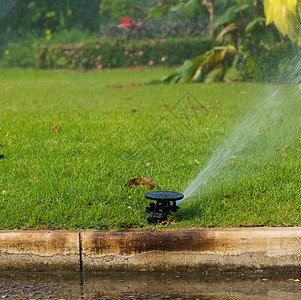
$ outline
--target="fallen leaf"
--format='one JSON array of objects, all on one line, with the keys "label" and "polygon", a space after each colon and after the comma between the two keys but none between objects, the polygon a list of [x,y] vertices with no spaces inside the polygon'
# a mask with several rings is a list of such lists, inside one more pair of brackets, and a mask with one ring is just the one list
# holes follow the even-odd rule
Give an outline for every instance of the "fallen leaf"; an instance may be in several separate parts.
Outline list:
[{"label": "fallen leaf", "polygon": [[300,282],[300,280],[298,279],[288,279],[289,282]]},{"label": "fallen leaf", "polygon": [[14,142],[12,141],[11,141],[7,144],[10,145]]},{"label": "fallen leaf", "polygon": [[132,109],[131,112],[134,113],[139,111],[136,109]]},{"label": "fallen leaf", "polygon": [[121,85],[120,88],[128,88],[136,86],[132,83],[128,83],[130,84]]},{"label": "fallen leaf", "polygon": [[285,151],[287,147],[287,145],[285,145],[283,149],[283,151]]},{"label": "fallen leaf", "polygon": [[162,107],[165,108],[169,107],[171,105],[167,104],[163,104]]},{"label": "fallen leaf", "polygon": [[281,150],[280,149],[276,149],[276,152],[280,152]]},{"label": "fallen leaf", "polygon": [[58,131],[58,127],[54,126],[52,126],[51,129],[52,131],[57,132]]},{"label": "fallen leaf", "polygon": [[35,175],[31,174],[30,173],[30,178],[35,179]]},{"label": "fallen leaf", "polygon": [[281,155],[284,159],[286,156],[286,154],[281,154]]},{"label": "fallen leaf", "polygon": [[268,279],[264,279],[266,278],[262,279],[264,281],[268,281]]},{"label": "fallen leaf", "polygon": [[146,166],[149,166],[150,164],[151,163],[146,163]]},{"label": "fallen leaf", "polygon": [[126,187],[131,186],[140,186],[145,189],[148,187],[149,188],[155,188],[156,184],[153,180],[148,178],[143,177],[139,177],[137,178],[133,178],[128,181],[125,185]]},{"label": "fallen leaf", "polygon": [[7,193],[4,189],[2,192],[2,195],[6,195]]},{"label": "fallen leaf", "polygon": [[199,164],[201,163],[197,160],[195,160],[196,164],[200,165]]},{"label": "fallen leaf", "polygon": [[231,156],[230,159],[236,159],[238,157],[236,156]]},{"label": "fallen leaf", "polygon": [[183,136],[179,136],[178,139],[183,139]]}]

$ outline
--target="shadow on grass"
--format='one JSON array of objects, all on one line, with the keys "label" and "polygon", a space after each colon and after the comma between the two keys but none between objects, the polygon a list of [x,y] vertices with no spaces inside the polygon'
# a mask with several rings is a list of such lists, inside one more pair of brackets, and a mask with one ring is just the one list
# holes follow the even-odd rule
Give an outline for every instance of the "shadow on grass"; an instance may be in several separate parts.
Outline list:
[{"label": "shadow on grass", "polygon": [[183,203],[175,216],[175,219],[179,222],[186,221],[190,221],[194,219],[198,219],[202,220],[205,217],[206,213],[205,205],[205,201],[198,201],[194,200],[196,201],[192,201],[189,203]]}]

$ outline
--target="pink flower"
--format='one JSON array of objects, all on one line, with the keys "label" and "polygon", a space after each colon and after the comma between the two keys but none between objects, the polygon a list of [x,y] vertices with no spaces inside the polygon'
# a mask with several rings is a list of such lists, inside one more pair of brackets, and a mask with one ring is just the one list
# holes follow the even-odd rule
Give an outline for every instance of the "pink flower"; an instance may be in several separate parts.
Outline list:
[{"label": "pink flower", "polygon": [[97,69],[100,70],[104,67],[100,64],[98,66],[97,64]]},{"label": "pink flower", "polygon": [[86,58],[85,58],[81,61],[84,63],[85,63],[89,60]]},{"label": "pink flower", "polygon": [[77,54],[76,53],[75,58],[78,58],[80,56]]},{"label": "pink flower", "polygon": [[78,49],[82,47],[83,45],[84,47],[84,43],[80,43],[75,46],[77,49]]},{"label": "pink flower", "polygon": [[128,52],[126,51],[124,51],[124,55],[128,55]]},{"label": "pink flower", "polygon": [[138,61],[134,61],[133,63],[135,66],[138,65]]},{"label": "pink flower", "polygon": [[142,50],[138,52],[138,55],[141,56],[145,53],[143,52]]},{"label": "pink flower", "polygon": [[161,60],[163,62],[167,60],[168,56],[166,56],[166,55],[162,57]]},{"label": "pink flower", "polygon": [[95,60],[97,60],[98,61],[102,59],[102,56],[98,56]]},{"label": "pink flower", "polygon": [[101,46],[98,44],[95,46],[95,49],[100,49]]},{"label": "pink flower", "polygon": [[153,46],[151,47],[155,46],[156,42],[153,40],[150,41],[150,46]]},{"label": "pink flower", "polygon": [[154,65],[154,61],[152,60],[151,59],[148,63],[149,66],[153,66]]}]

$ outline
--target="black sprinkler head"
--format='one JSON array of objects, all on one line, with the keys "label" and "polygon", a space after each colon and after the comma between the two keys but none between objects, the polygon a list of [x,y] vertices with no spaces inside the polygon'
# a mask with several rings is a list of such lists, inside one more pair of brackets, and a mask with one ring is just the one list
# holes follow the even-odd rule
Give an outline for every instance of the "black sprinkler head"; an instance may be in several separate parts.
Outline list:
[{"label": "black sprinkler head", "polygon": [[153,200],[157,201],[155,202],[157,203],[152,202],[147,205],[146,208],[146,212],[149,213],[153,213],[152,218],[151,216],[150,222],[155,223],[159,221],[167,221],[167,215],[171,213],[171,212],[175,212],[180,208],[176,205],[176,201],[180,200],[184,198],[184,195],[180,193],[168,191],[156,191],[152,192],[149,192],[145,193],[145,198]]}]

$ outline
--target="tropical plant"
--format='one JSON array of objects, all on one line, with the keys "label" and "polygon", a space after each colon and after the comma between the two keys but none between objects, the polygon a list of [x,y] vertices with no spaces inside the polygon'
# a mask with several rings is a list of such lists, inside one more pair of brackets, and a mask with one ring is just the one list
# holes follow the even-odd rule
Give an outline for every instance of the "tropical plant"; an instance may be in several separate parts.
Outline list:
[{"label": "tropical plant", "polygon": [[264,0],[264,9],[266,17],[266,23],[267,25],[273,22],[281,33],[288,36],[292,41],[296,42],[301,46],[301,22],[300,18],[301,8],[301,1],[293,0]]},{"label": "tropical plant", "polygon": [[[300,24],[299,9],[301,9],[301,1],[293,0],[233,0],[223,1],[203,0],[202,2],[206,7],[210,15],[210,21],[209,26],[211,37],[215,36],[216,45],[209,51],[195,58],[187,60],[184,63],[178,70],[163,80],[163,82],[171,83],[182,82],[209,82],[222,80],[230,67],[235,67],[238,69],[240,78],[245,79],[253,78],[266,80],[270,80],[284,68],[280,62],[282,58],[291,55],[295,50],[295,42],[301,43],[300,32]],[[161,0],[158,6],[150,11],[151,17],[158,17],[168,13],[170,11],[177,12],[191,5],[196,5],[200,0]],[[218,3],[218,10],[214,5]]]}]

